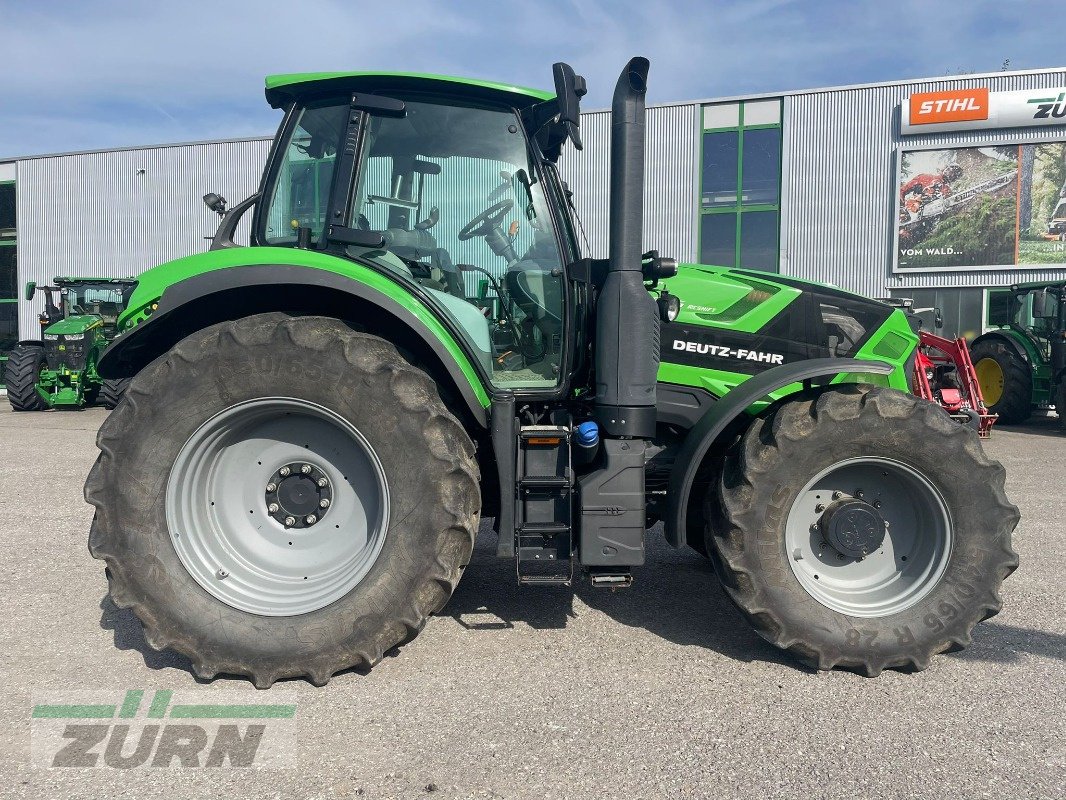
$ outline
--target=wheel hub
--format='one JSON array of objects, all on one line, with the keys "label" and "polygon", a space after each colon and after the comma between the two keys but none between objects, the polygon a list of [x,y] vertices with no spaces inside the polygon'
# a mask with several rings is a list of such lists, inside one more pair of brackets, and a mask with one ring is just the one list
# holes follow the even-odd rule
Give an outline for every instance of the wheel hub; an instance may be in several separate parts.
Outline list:
[{"label": "wheel hub", "polygon": [[328,477],[322,469],[308,462],[291,462],[279,468],[269,479],[265,488],[265,501],[269,515],[285,527],[291,529],[302,529],[312,527],[324,517],[333,502],[333,487]]},{"label": "wheel hub", "polygon": [[825,511],[817,524],[825,540],[841,554],[851,558],[863,558],[879,549],[885,537],[886,523],[880,513],[871,505],[862,500],[851,498],[834,501]]}]

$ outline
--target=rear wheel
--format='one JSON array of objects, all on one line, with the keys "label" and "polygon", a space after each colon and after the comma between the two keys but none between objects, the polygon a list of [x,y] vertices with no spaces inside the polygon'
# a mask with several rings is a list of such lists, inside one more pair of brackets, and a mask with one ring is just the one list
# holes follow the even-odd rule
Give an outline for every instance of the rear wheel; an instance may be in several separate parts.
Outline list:
[{"label": "rear wheel", "polygon": [[261,688],[283,677],[303,676],[320,685],[342,668],[373,665],[391,648],[412,637],[448,599],[472,550],[481,502],[471,439],[442,403],[433,381],[384,340],[354,331],[335,319],[268,314],[217,325],[189,337],[134,378],[124,402],[109,416],[99,435],[101,454],[86,484],[86,497],[98,509],[90,536],[90,552],[107,563],[112,600],[141,618],[149,644],[158,649],[170,647],[190,657],[197,675],[206,679],[221,673],[246,674]]},{"label": "rear wheel", "polygon": [[105,379],[100,387],[96,400],[106,408],[113,409],[117,406],[130,382],[130,378],[119,378],[117,379]]},{"label": "rear wheel", "polygon": [[47,364],[43,348],[35,345],[21,345],[10,351],[4,377],[9,401],[14,411],[39,411],[48,409],[48,405],[40,396],[36,390],[40,374],[46,368]]},{"label": "rear wheel", "polygon": [[972,626],[1000,610],[999,586],[1018,564],[1009,539],[1020,515],[1004,496],[1004,469],[986,457],[974,432],[954,423],[933,404],[893,390],[857,387],[850,391],[828,391],[814,398],[786,402],[767,417],[756,420],[727,457],[719,494],[726,525],[708,533],[717,569],[730,596],[762,637],[819,670],[842,666],[871,676],[891,667],[925,668],[934,654],[969,644]]},{"label": "rear wheel", "polygon": [[1021,424],[1030,417],[1032,410],[1032,370],[1023,358],[1011,347],[1004,342],[995,338],[977,343],[972,349],[971,356],[984,402],[991,412],[999,415],[1001,422],[1008,424]]}]

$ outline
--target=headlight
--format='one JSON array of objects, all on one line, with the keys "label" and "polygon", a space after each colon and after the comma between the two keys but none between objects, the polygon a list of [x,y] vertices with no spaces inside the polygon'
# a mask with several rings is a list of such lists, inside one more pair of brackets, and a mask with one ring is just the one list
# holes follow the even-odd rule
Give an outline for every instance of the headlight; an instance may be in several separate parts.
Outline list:
[{"label": "headlight", "polygon": [[43,337],[44,340],[55,341],[59,339],[59,336],[55,334],[44,334]]},{"label": "headlight", "polygon": [[76,341],[84,339],[85,335],[83,332],[78,334],[68,334],[64,336],[67,341]]},{"label": "headlight", "polygon": [[675,320],[680,312],[681,304],[680,299],[676,296],[670,294],[664,289],[656,301],[659,309],[660,318],[666,322],[671,322]]}]

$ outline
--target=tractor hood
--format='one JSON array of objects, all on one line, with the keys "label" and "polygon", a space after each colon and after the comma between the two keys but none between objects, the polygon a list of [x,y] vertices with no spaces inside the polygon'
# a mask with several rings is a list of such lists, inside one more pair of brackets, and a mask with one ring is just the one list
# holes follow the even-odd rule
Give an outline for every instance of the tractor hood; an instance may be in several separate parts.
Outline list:
[{"label": "tractor hood", "polygon": [[745,378],[775,366],[828,357],[882,360],[897,367],[888,384],[906,391],[909,372],[907,362],[919,341],[903,312],[880,302],[828,286],[776,274],[689,264],[679,266],[678,274],[659,283],[682,302],[676,319],[662,325],[660,381],[685,384],[699,383],[718,397]]},{"label": "tractor hood", "polygon": [[96,315],[74,315],[60,320],[46,328],[43,333],[49,335],[64,335],[81,334],[103,325],[102,318]]}]

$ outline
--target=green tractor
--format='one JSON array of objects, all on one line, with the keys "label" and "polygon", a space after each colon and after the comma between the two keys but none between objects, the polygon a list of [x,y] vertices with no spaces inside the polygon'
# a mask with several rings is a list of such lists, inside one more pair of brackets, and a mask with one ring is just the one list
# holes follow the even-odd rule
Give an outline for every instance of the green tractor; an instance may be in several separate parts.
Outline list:
[{"label": "green tractor", "polygon": [[98,402],[108,408],[115,408],[129,382],[128,378],[104,379],[97,368],[101,354],[116,334],[118,321],[126,298],[136,285],[133,279],[56,277],[53,286],[42,287],[33,282],[26,284],[25,299],[30,302],[38,291],[45,295],[45,312],[39,315],[42,337],[37,340],[21,340],[10,353],[5,376],[9,402],[15,411],[39,411],[51,408],[78,408]]},{"label": "green tractor", "polygon": [[[908,391],[917,338],[900,310],[828,287],[763,273],[677,263],[642,248],[646,59],[634,58],[618,78],[612,109],[609,259],[583,255],[575,215],[555,165],[565,145],[580,149],[579,102],[586,84],[567,64],[554,65],[555,94],[484,81],[411,74],[334,73],[268,77],[265,98],[285,113],[257,194],[230,208],[214,193],[204,201],[224,216],[209,250],[143,273],[98,368],[110,379],[134,377],[127,393],[99,433],[100,455],[86,482],[86,499],[97,508],[88,547],[105,564],[111,599],[141,619],[149,645],[187,654],[197,675],[247,674],[259,688],[295,675],[323,685],[340,669],[373,666],[446,604],[469,561],[481,519],[493,518],[498,556],[511,560],[521,587],[570,585],[578,575],[607,590],[627,587],[645,558],[645,530],[661,521],[669,544],[691,547],[710,558],[728,594],[761,636],[817,669],[843,667],[873,676],[886,668],[924,669],[934,654],[969,644],[972,626],[1000,610],[999,585],[1018,563],[1009,541],[1020,514],[1004,495],[1004,469],[984,455],[976,434]],[[250,247],[233,241],[240,216],[252,208]],[[557,602],[529,591],[527,603]]]},{"label": "green tractor", "polygon": [[1062,430],[1066,433],[1066,281],[1054,283],[1033,283],[1013,285],[1008,292],[994,295],[990,315],[990,323],[999,327],[975,339],[971,346],[972,357],[983,396],[991,412],[999,414],[1001,422],[1016,424],[1025,422],[1035,410],[1055,405]]}]

